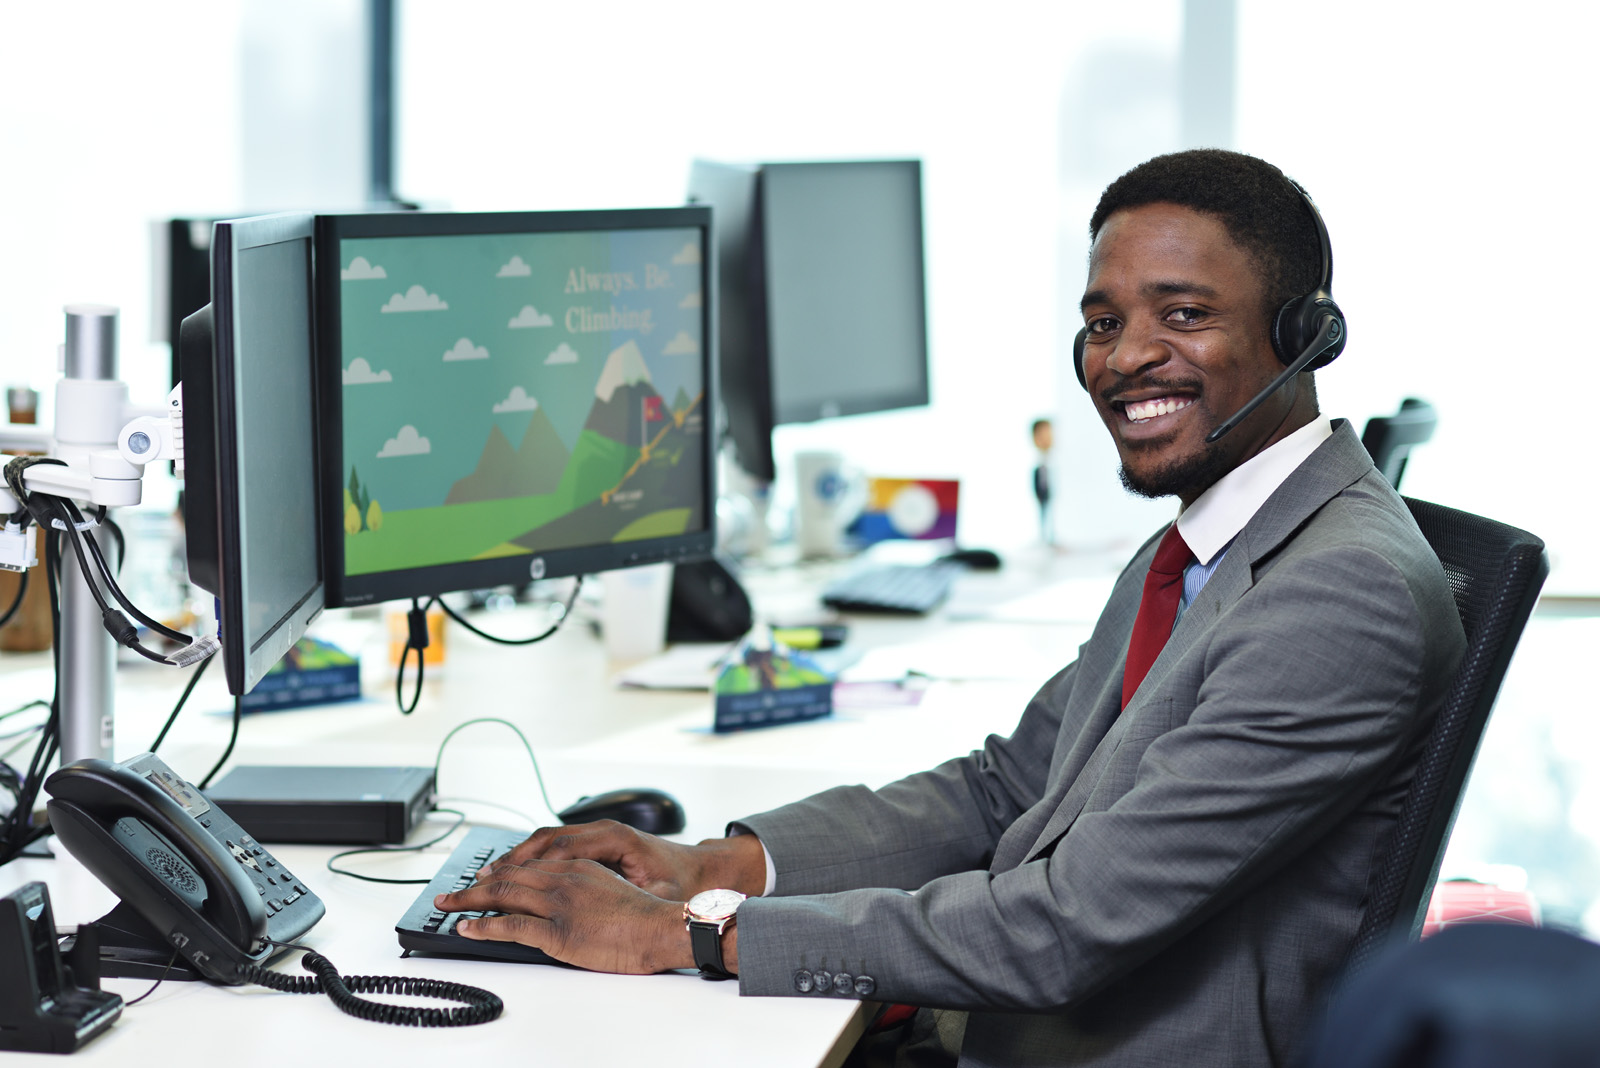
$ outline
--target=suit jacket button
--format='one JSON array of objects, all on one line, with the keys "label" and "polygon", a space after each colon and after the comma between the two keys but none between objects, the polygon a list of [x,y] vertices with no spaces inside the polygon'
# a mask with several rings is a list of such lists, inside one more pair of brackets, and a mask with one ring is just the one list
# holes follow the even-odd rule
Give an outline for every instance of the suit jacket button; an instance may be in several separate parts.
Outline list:
[{"label": "suit jacket button", "polygon": [[833,980],[833,974],[825,970],[819,970],[814,973],[815,991],[821,994],[826,994],[831,992]]},{"label": "suit jacket button", "polygon": [[795,989],[800,993],[809,993],[813,988],[814,978],[811,972],[804,969],[795,971],[793,979]]},{"label": "suit jacket button", "polygon": [[862,975],[855,978],[854,990],[857,995],[864,998],[869,997],[875,992],[876,987],[875,980],[870,976]]},{"label": "suit jacket button", "polygon": [[833,993],[840,995],[848,995],[853,991],[854,977],[846,973],[836,973],[833,978]]}]

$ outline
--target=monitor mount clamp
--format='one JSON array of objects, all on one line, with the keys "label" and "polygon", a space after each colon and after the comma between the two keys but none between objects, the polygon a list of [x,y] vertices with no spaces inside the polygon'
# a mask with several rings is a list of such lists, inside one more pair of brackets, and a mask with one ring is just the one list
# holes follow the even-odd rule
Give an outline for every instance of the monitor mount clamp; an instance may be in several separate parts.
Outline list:
[{"label": "monitor mount clamp", "polygon": [[[76,303],[65,308],[66,330],[55,397],[54,432],[39,427],[0,424],[0,451],[39,454],[53,462],[33,462],[22,470],[19,482],[26,492],[85,502],[98,509],[136,505],[141,502],[144,468],[151,462],[174,460],[181,476],[183,454],[181,385],[171,391],[163,408],[129,404],[127,385],[117,378],[116,307]],[[85,757],[112,758],[116,642],[103,624],[100,605],[105,593],[94,576],[85,574],[75,553],[65,552],[61,559],[60,750],[62,764]],[[0,567],[23,572],[37,563],[36,542],[22,502],[8,485],[0,482]],[[181,663],[193,663],[215,648],[215,638],[204,638],[183,650]],[[85,527],[96,525],[91,517],[85,517]]]}]

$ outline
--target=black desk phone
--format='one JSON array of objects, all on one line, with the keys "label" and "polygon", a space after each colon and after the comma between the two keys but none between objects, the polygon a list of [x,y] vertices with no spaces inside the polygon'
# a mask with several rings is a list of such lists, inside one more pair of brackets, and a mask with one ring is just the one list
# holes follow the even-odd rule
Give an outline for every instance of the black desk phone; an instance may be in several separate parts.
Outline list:
[{"label": "black desk phone", "polygon": [[[322,901],[225,813],[153,754],[146,753],[119,764],[88,758],[63,766],[45,781],[52,829],[67,849],[123,902],[98,922],[103,974],[169,977],[176,951],[200,977],[227,984],[254,983],[287,993],[325,993],[342,1012],[365,1019],[414,1026],[461,1026],[497,1019],[504,1007],[498,997],[476,987],[413,977],[341,976],[324,956],[307,950],[300,963],[312,976],[292,976],[268,970],[265,962],[288,948],[326,914]],[[398,1005],[357,998],[357,991],[440,998],[462,1003],[451,1009]]]},{"label": "black desk phone", "polygon": [[325,915],[323,902],[233,820],[152,754],[142,754],[120,765],[97,759],[79,760],[60,769],[46,780],[51,827],[67,849],[144,921],[168,949],[160,955],[170,962],[172,948],[201,976],[220,983],[237,984],[250,980],[245,966],[263,964],[284,949],[272,943],[293,942]]}]

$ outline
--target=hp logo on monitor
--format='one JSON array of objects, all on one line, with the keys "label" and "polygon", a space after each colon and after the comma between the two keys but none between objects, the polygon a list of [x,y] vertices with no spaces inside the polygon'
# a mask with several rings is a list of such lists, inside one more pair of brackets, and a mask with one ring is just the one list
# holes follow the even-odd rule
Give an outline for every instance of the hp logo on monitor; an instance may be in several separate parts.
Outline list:
[{"label": "hp logo on monitor", "polygon": [[546,572],[546,567],[545,562],[542,557],[535,557],[531,562],[529,570],[531,579],[536,581],[544,579]]}]

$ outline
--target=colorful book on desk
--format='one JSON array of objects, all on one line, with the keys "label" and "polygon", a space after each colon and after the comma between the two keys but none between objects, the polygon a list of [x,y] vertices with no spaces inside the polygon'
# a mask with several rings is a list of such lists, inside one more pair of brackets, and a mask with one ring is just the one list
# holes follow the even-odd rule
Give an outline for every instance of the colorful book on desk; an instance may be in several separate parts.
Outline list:
[{"label": "colorful book on desk", "polygon": [[361,695],[360,664],[358,658],[330,643],[313,638],[301,638],[241,701],[243,711],[274,711],[358,699]]},{"label": "colorful book on desk", "polygon": [[809,656],[772,640],[765,628],[759,628],[740,642],[719,667],[713,690],[714,719],[713,730],[718,733],[803,721],[831,715],[833,709],[832,688],[834,679]]}]

